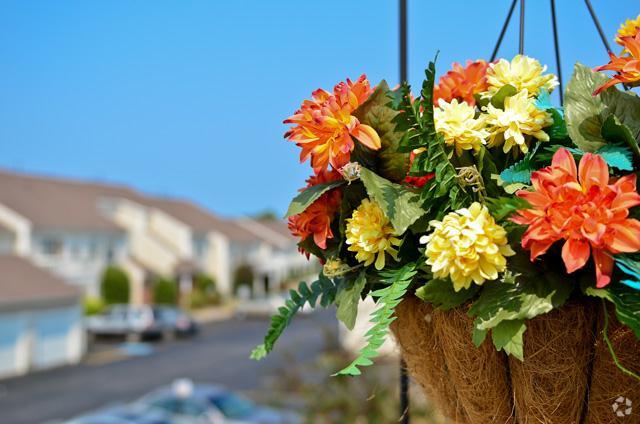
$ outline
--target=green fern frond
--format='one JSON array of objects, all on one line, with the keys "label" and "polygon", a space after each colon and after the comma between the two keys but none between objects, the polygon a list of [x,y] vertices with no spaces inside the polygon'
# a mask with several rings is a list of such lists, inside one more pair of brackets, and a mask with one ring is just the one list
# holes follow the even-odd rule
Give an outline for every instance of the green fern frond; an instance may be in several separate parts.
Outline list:
[{"label": "green fern frond", "polygon": [[365,335],[367,343],[360,351],[357,358],[348,366],[334,375],[349,375],[354,376],[362,374],[358,367],[368,366],[373,364],[372,359],[378,356],[379,352],[378,350],[383,344],[390,325],[396,318],[393,314],[396,306],[400,303],[416,273],[416,263],[410,263],[399,269],[386,272],[381,274],[384,281],[389,283],[387,287],[372,292],[371,295],[378,298],[377,303],[381,307],[372,313],[370,321],[373,325]]},{"label": "green fern frond", "polygon": [[252,351],[250,358],[255,360],[259,360],[265,357],[273,348],[275,343],[290,323],[294,315],[307,303],[314,309],[319,298],[319,305],[325,308],[333,303],[337,292],[337,287],[334,282],[322,274],[320,274],[318,279],[309,286],[304,282],[301,282],[297,290],[291,290],[289,299],[285,302],[285,306],[280,307],[277,313],[271,317],[271,323],[263,342]]}]

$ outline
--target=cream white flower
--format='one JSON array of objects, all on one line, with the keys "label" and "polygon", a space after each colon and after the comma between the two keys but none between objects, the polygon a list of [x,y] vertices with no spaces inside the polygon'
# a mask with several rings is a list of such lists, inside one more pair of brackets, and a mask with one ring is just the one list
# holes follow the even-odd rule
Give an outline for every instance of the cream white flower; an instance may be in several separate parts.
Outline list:
[{"label": "cream white flower", "polygon": [[495,108],[490,102],[484,109],[486,113],[485,117],[486,127],[490,134],[488,142],[488,147],[502,146],[505,153],[509,151],[516,145],[524,153],[528,152],[530,139],[533,137],[541,141],[549,141],[549,136],[542,130],[553,123],[553,119],[549,113],[536,107],[534,99],[529,97],[527,90],[523,90],[512,97],[505,98],[504,109]]},{"label": "cream white flower", "polygon": [[518,92],[526,89],[530,97],[537,96],[541,88],[550,92],[559,84],[556,76],[552,74],[545,74],[547,67],[541,65],[538,60],[522,55],[516,55],[511,62],[501,58],[497,63],[490,64],[487,70],[488,93],[489,97],[496,93],[499,89],[506,85],[510,85],[516,88]]},{"label": "cream white flower", "polygon": [[459,103],[456,98],[449,103],[440,98],[438,102],[438,107],[434,108],[434,118],[436,131],[442,134],[447,145],[454,147],[457,155],[459,156],[466,150],[479,151],[489,134],[484,128],[484,120],[482,115],[477,118],[475,117],[476,109],[464,101]]},{"label": "cream white flower", "polygon": [[456,291],[470,287],[472,281],[481,286],[486,280],[494,280],[498,278],[498,274],[506,270],[506,258],[515,254],[508,243],[506,230],[496,223],[486,207],[475,201],[469,208],[464,208],[448,214],[440,221],[431,221],[430,225],[435,229],[432,234],[421,237],[420,242],[427,245],[425,252],[427,258],[426,263],[430,266],[434,277],[443,279],[450,278]]}]

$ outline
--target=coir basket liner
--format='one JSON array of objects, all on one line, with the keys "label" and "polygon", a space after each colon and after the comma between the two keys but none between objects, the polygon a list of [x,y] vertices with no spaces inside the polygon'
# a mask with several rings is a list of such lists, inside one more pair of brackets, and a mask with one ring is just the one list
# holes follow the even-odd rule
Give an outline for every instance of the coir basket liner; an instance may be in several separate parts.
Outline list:
[{"label": "coir basket liner", "polygon": [[[570,302],[561,308],[528,321],[524,339],[525,362],[509,357],[493,348],[490,337],[477,349],[471,340],[472,320],[463,307],[447,311],[439,310],[413,296],[407,296],[396,309],[397,318],[392,327],[411,376],[420,384],[426,395],[446,418],[447,423],[485,424],[490,423],[558,423],[640,423],[640,382],[622,373],[616,366],[602,336],[604,317],[598,302]],[[608,334],[621,363],[633,369],[640,362],[640,343],[628,328],[619,324],[611,312]]]}]

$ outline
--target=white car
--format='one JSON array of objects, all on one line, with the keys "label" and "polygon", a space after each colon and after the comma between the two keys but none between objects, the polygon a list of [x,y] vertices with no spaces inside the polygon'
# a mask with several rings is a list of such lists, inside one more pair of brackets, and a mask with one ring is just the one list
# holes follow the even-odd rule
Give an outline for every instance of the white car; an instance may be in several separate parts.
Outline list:
[{"label": "white car", "polygon": [[[284,293],[280,294],[277,294],[266,297],[242,301],[236,306],[235,312],[237,317],[243,319],[253,317],[268,317],[277,313],[279,308],[285,306],[285,301],[290,298],[288,293]],[[313,310],[306,302],[304,306],[298,313],[301,314],[307,314],[312,312]]]},{"label": "white car", "polygon": [[116,336],[144,338],[151,337],[161,337],[167,330],[165,323],[161,320],[158,311],[150,306],[135,306],[123,304],[110,306],[105,313],[88,317],[86,324],[87,329],[90,335],[95,336]]}]

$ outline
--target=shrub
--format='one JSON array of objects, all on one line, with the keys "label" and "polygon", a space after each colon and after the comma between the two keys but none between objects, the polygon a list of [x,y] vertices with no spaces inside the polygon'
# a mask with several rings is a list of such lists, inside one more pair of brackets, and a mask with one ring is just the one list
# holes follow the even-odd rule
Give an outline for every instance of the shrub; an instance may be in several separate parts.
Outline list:
[{"label": "shrub", "polygon": [[83,299],[83,309],[84,315],[89,316],[99,314],[103,312],[105,308],[105,302],[101,298],[88,296]]},{"label": "shrub", "polygon": [[108,305],[113,304],[128,303],[130,295],[130,285],[128,276],[122,269],[116,266],[108,266],[105,270],[102,276],[101,285],[101,295],[104,303]]},{"label": "shrub", "polygon": [[178,298],[178,285],[176,281],[172,279],[159,277],[155,282],[153,288],[153,293],[154,303],[158,304],[173,305],[177,304]]},{"label": "shrub", "polygon": [[195,275],[193,283],[194,287],[193,286],[194,291],[199,291],[203,293],[208,293],[208,294],[216,292],[216,284],[214,279],[207,275],[202,273],[200,273]]},{"label": "shrub", "polygon": [[198,274],[194,276],[193,285],[193,290],[190,296],[189,305],[191,308],[195,309],[211,305],[216,305],[221,303],[221,297],[217,291],[215,281],[210,277],[205,274]]}]

